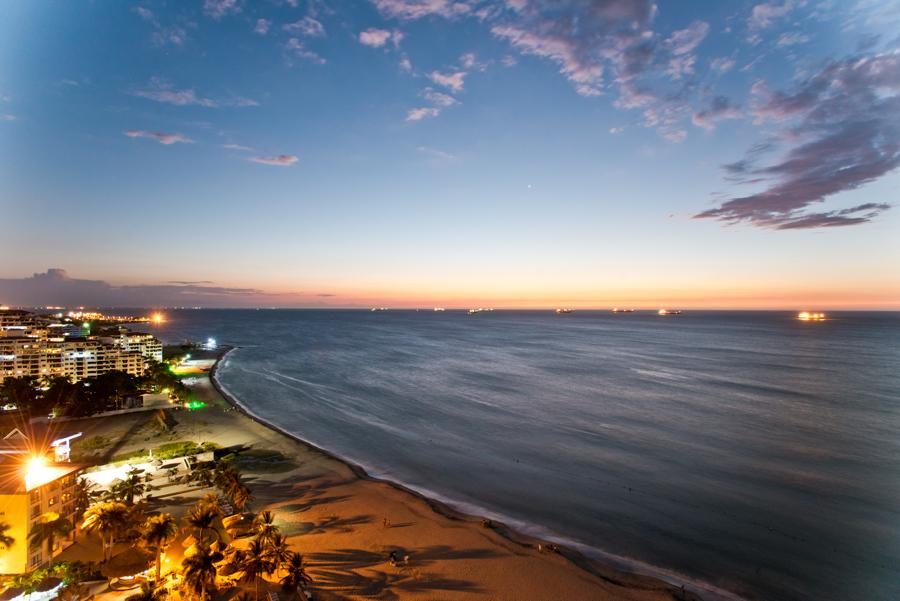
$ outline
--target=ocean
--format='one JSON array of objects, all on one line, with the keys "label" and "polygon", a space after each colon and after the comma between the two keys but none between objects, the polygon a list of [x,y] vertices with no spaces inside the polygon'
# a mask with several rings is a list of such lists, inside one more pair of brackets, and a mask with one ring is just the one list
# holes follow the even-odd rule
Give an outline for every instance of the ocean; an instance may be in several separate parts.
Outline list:
[{"label": "ocean", "polygon": [[584,552],[636,570],[661,574],[743,599],[893,601],[900,598],[900,313],[833,313],[827,320],[803,322],[786,312],[691,312],[663,318],[653,313],[498,311],[469,315],[465,311],[240,310],[174,310],[163,325],[148,328],[168,342],[214,339],[236,347],[218,370],[221,384],[257,415],[380,476],[392,479],[470,512],[500,519],[531,533],[576,545]]}]

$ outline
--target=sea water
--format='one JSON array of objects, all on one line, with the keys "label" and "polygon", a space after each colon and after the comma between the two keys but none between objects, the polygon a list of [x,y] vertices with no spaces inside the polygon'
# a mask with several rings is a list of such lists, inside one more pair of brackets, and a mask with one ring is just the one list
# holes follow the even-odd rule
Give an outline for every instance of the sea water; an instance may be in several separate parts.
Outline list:
[{"label": "sea water", "polygon": [[886,601],[900,599],[900,313],[834,313],[826,321],[804,322],[785,312],[693,312],[663,317],[650,312],[523,312],[292,310],[183,310],[167,312],[167,323],[150,329],[169,342],[211,337],[237,348],[219,369],[220,382],[254,413],[373,472],[442,498],[464,509],[505,519],[535,533],[581,545],[585,551],[618,563],[698,582],[750,599]]}]

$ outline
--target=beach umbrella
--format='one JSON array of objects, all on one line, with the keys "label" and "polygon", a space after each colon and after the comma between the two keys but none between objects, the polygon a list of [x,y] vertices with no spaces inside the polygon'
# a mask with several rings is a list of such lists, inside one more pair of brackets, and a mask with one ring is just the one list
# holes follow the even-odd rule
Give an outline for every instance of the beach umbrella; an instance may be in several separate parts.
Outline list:
[{"label": "beach umbrella", "polygon": [[119,578],[127,576],[132,576],[148,569],[154,555],[148,551],[136,547],[132,547],[114,556],[101,567],[101,574],[108,578]]}]

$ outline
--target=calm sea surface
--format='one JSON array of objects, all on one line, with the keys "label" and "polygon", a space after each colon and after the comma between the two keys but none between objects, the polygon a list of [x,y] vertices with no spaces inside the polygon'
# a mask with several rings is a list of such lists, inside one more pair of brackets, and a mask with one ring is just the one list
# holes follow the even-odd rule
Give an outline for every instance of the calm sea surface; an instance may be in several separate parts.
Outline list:
[{"label": "calm sea surface", "polygon": [[219,380],[253,412],[312,442],[387,476],[476,512],[530,525],[533,532],[577,543],[627,562],[639,562],[755,600],[900,600],[900,313],[843,313],[823,322],[799,322],[786,313],[690,312],[674,318],[648,313],[577,312],[560,316],[547,312],[494,312],[470,316],[463,312],[264,310],[169,310],[167,323],[154,330],[167,341],[216,339],[239,347],[222,366]]}]

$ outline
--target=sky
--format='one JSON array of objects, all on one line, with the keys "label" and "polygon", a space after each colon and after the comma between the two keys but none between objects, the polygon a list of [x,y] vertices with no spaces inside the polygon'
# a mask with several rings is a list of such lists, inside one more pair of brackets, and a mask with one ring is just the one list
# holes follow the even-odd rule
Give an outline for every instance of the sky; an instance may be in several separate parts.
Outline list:
[{"label": "sky", "polygon": [[649,1],[645,0],[147,0],[142,2],[5,0],[0,15],[0,303],[141,306],[631,307],[829,309],[900,309],[900,77],[900,0]]}]

